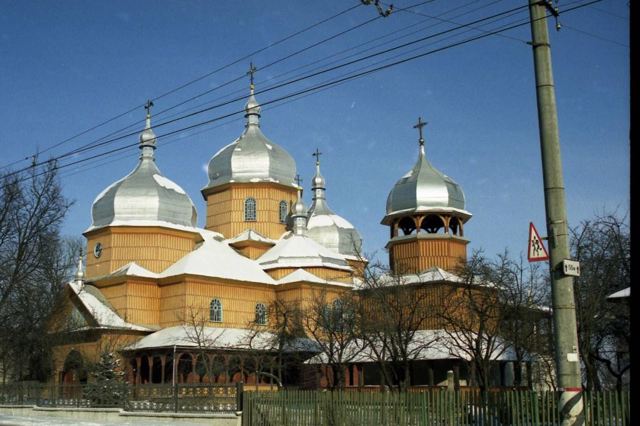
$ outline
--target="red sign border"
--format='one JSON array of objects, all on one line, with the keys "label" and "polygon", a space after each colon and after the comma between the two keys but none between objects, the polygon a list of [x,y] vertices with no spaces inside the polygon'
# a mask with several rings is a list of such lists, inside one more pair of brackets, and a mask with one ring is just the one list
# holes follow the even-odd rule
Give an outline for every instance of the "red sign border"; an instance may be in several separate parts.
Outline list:
[{"label": "red sign border", "polygon": [[[527,253],[527,257],[529,262],[544,261],[549,260],[549,255],[541,237],[539,235],[533,223],[534,222],[530,222],[529,237],[528,242]],[[541,243],[541,245],[545,255],[542,257],[531,258],[530,256],[532,237],[533,232]]]}]

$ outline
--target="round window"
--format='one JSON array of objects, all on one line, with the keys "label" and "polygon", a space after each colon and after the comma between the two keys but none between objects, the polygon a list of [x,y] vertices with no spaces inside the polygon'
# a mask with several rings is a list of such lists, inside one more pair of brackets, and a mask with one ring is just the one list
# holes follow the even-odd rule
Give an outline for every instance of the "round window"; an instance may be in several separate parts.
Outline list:
[{"label": "round window", "polygon": [[98,258],[101,256],[103,248],[102,249],[102,244],[99,242],[95,244],[94,251],[94,255],[97,259]]}]

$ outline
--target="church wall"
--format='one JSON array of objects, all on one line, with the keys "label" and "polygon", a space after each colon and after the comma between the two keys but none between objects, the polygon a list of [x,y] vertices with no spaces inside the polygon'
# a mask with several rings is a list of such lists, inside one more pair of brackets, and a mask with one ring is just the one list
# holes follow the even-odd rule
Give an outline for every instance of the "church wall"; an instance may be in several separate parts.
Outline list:
[{"label": "church wall", "polygon": [[250,259],[255,260],[261,256],[273,246],[261,244],[256,246],[248,245],[241,247],[234,247],[236,251],[238,251],[242,255]]},{"label": "church wall", "polygon": [[[350,271],[341,270],[323,267],[305,267],[304,270],[322,279],[350,283],[353,275],[354,274]],[[285,277],[300,268],[295,268],[276,268],[265,271],[273,278],[277,280]]]},{"label": "church wall", "polygon": [[434,267],[438,267],[454,273],[457,268],[466,261],[466,250],[467,240],[446,237],[444,238],[415,238],[404,241],[390,241],[389,245],[390,259],[394,270],[401,273],[418,272]]},{"label": "church wall", "polygon": [[[185,319],[195,317],[197,321],[204,321],[207,326],[217,326],[235,328],[247,328],[255,318],[255,308],[257,303],[263,303],[267,307],[273,302],[275,294],[273,286],[261,284],[242,283],[229,280],[187,276],[176,282],[166,283],[161,283],[160,322],[160,327],[168,327],[184,323]],[[210,322],[210,304],[215,297],[221,301],[223,309],[223,322]]]},{"label": "church wall", "polygon": [[[206,229],[222,233],[226,238],[230,238],[249,228],[271,239],[277,239],[286,231],[285,224],[280,222],[279,211],[279,202],[284,201],[290,206],[297,197],[297,189],[269,183],[237,183],[228,185],[205,192],[205,196],[207,200],[207,210]],[[244,201],[250,197],[256,199],[256,221],[244,221]]]},{"label": "church wall", "polygon": [[[93,364],[99,361],[101,352],[113,352],[118,353],[119,350],[143,337],[144,333],[129,331],[119,331],[105,332],[99,334],[91,333],[85,336],[82,341],[58,345],[53,347],[52,351],[53,373],[52,378],[54,383],[59,384],[63,377],[65,360],[72,351],[77,351],[81,355],[84,369],[86,370],[88,380],[91,381],[91,377],[90,372]],[[124,359],[118,354],[120,361],[120,365],[124,370],[125,366]]]},{"label": "church wall", "polygon": [[[196,242],[201,240],[201,236],[197,233],[176,230],[159,227],[107,227],[96,231],[92,231],[85,234],[87,238],[87,260],[86,275],[88,279],[106,275],[131,262],[135,262],[139,265],[153,272],[161,272],[188,253],[193,250]],[[94,248],[99,241],[102,246],[102,252],[99,258],[94,255]]]}]

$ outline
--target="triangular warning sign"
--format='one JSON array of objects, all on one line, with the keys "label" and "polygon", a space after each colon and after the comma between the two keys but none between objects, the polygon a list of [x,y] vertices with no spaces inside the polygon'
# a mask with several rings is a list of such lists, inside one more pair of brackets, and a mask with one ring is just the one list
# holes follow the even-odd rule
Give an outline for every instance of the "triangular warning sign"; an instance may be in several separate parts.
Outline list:
[{"label": "triangular warning sign", "polygon": [[548,260],[549,258],[547,251],[542,241],[542,240],[532,222],[530,222],[529,236],[528,245],[528,261],[532,262]]}]

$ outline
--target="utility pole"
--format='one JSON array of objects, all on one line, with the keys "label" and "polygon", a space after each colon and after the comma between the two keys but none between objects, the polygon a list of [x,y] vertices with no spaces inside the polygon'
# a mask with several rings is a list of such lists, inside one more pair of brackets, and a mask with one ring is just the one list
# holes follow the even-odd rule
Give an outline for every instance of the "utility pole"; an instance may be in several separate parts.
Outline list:
[{"label": "utility pole", "polygon": [[560,393],[559,406],[560,416],[563,426],[584,424],[581,380],[576,321],[573,277],[563,274],[563,260],[570,259],[569,240],[561,159],[556,105],[549,39],[546,17],[547,9],[557,18],[557,13],[548,0],[529,0],[532,42],[535,70],[536,89],[542,163],[547,230],[549,245],[549,264],[551,277],[556,369]]}]

